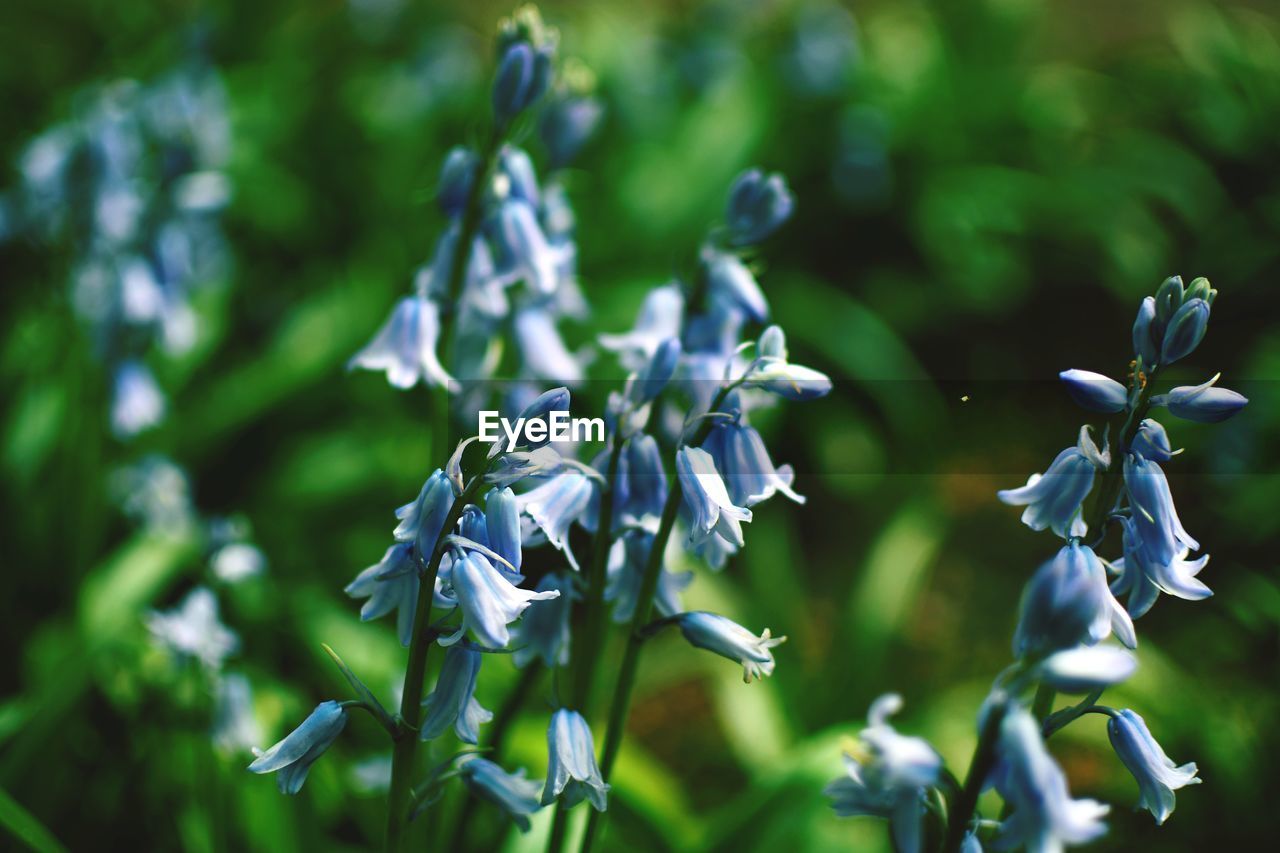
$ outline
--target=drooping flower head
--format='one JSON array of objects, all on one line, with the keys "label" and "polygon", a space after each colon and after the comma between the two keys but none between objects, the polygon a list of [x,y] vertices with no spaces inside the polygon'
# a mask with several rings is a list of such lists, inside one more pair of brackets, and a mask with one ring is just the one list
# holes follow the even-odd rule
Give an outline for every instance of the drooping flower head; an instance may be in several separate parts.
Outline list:
[{"label": "drooping flower head", "polygon": [[446,653],[444,663],[434,689],[423,701],[425,716],[421,724],[420,736],[423,741],[440,737],[451,725],[460,741],[472,744],[478,743],[480,725],[493,719],[493,714],[481,706],[474,696],[483,654],[461,643],[450,647]]},{"label": "drooping flower head", "polygon": [[264,752],[258,752],[256,760],[249,765],[249,771],[261,774],[278,771],[277,784],[282,794],[296,794],[302,788],[312,765],[332,744],[344,728],[347,720],[347,711],[338,703],[331,700],[322,703],[290,734]]},{"label": "drooping flower head", "polygon": [[1179,766],[1169,758],[1151,734],[1144,720],[1132,710],[1124,709],[1112,715],[1107,725],[1108,735],[1117,754],[1138,783],[1141,793],[1139,806],[1151,812],[1157,824],[1163,824],[1175,809],[1175,791],[1183,787],[1201,782],[1197,775],[1197,765],[1193,762]]},{"label": "drooping flower head", "polygon": [[543,784],[525,778],[523,769],[513,773],[508,773],[495,763],[483,758],[471,758],[461,766],[462,776],[471,790],[484,799],[494,804],[516,823],[521,832],[528,832],[531,824],[528,816],[538,811],[542,806],[539,795]]},{"label": "drooping flower head", "polygon": [[721,615],[703,611],[681,613],[678,622],[682,633],[688,642],[697,647],[702,648],[739,663],[743,666],[743,679],[745,683],[771,675],[775,665],[772,648],[784,642],[786,637],[772,637],[767,627],[759,637],[744,627]]},{"label": "drooping flower head", "polygon": [[548,805],[559,797],[569,808],[587,798],[597,811],[605,812],[610,786],[603,781],[595,756],[591,731],[585,719],[577,711],[561,708],[553,714],[548,731],[548,774],[541,800],[542,805]]}]

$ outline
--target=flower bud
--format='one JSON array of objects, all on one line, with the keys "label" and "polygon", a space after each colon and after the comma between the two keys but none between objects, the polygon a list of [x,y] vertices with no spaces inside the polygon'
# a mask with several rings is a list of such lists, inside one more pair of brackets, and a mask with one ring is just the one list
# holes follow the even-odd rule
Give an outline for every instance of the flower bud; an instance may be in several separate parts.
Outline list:
[{"label": "flower bud", "polygon": [[450,150],[442,166],[437,197],[441,210],[449,216],[461,215],[472,187],[478,164],[478,159],[474,152],[462,146],[457,146]]},{"label": "flower bud", "polygon": [[1151,734],[1144,720],[1131,710],[1125,709],[1116,713],[1108,723],[1108,735],[1118,756],[1138,782],[1141,794],[1139,806],[1150,811],[1158,824],[1163,824],[1175,808],[1175,790],[1202,781],[1197,777],[1198,768],[1194,762],[1179,766],[1169,758]]},{"label": "flower bud", "polygon": [[765,329],[758,339],[757,352],[760,358],[775,358],[786,360],[788,353],[786,346],[785,332],[778,325],[772,325]]},{"label": "flower bud", "polygon": [[599,125],[604,113],[603,106],[600,101],[592,97],[562,96],[545,106],[538,127],[540,138],[548,153],[551,169],[561,168],[573,160]]},{"label": "flower bud", "polygon": [[1108,592],[1105,572],[1091,548],[1073,542],[1065,546],[1038,570],[1025,589],[1020,608],[1020,617],[1014,640],[1014,652],[1018,657],[1038,656],[1084,644],[1092,644],[1103,638],[1109,630]]},{"label": "flower bud", "polygon": [[520,199],[535,207],[539,204],[540,192],[537,178],[530,156],[522,149],[512,146],[503,146],[499,154],[498,165],[499,173],[505,177],[509,184],[509,196]]},{"label": "flower bud", "polygon": [[1173,453],[1169,439],[1164,427],[1158,421],[1148,418],[1142,421],[1130,447],[1131,451],[1149,460],[1159,462],[1167,461],[1172,458]]},{"label": "flower bud", "polygon": [[660,344],[645,367],[629,386],[629,396],[633,404],[642,405],[655,399],[670,381],[678,364],[682,351],[679,339],[672,337]]},{"label": "flower bud", "polygon": [[587,799],[597,811],[606,811],[609,785],[604,782],[596,761],[593,739],[588,723],[577,711],[561,708],[553,714],[547,737],[549,754],[547,776],[541,802],[545,807],[560,797],[567,808]]},{"label": "flower bud", "polygon": [[1218,291],[1212,287],[1208,279],[1202,277],[1198,277],[1191,282],[1187,292],[1186,299],[1198,298],[1202,299],[1211,305],[1215,299]]},{"label": "flower bud", "polygon": [[681,614],[678,624],[687,641],[696,647],[708,650],[728,659],[741,663],[744,669],[744,682],[750,683],[753,678],[759,679],[772,674],[775,664],[771,649],[785,641],[785,637],[772,637],[767,627],[759,637],[726,617],[711,612],[697,611]]},{"label": "flower bud", "polygon": [[759,169],[751,169],[741,174],[736,180],[730,192],[726,213],[726,221],[732,242],[738,246],[756,243],[770,235],[789,218],[794,208],[794,199],[782,176],[778,174],[767,176]]},{"label": "flower bud", "polygon": [[1134,323],[1132,335],[1135,355],[1141,359],[1143,365],[1149,368],[1159,363],[1160,345],[1163,334],[1163,325],[1157,319],[1156,298],[1149,296],[1143,300]]},{"label": "flower bud", "polygon": [[1177,386],[1164,396],[1164,401],[1171,414],[1184,419],[1201,423],[1217,423],[1230,418],[1249,402],[1243,395],[1231,390],[1213,386],[1218,377],[1216,376],[1199,386]]},{"label": "flower bud", "polygon": [[508,123],[527,107],[531,100],[535,70],[535,58],[533,49],[526,42],[516,42],[506,49],[499,66],[493,89],[493,104],[496,115],[500,123]]},{"label": "flower bud", "polygon": [[1161,324],[1166,324],[1183,303],[1185,296],[1182,280],[1180,276],[1173,276],[1166,279],[1158,289],[1155,297],[1157,321]]},{"label": "flower bud", "polygon": [[1166,366],[1190,354],[1198,345],[1204,336],[1210,316],[1209,303],[1203,299],[1195,298],[1187,301],[1176,311],[1166,328],[1163,339],[1160,363]]},{"label": "flower bud", "polygon": [[1128,392],[1123,385],[1101,374],[1075,369],[1060,372],[1059,377],[1066,383],[1069,393],[1074,401],[1085,409],[1098,412],[1113,413],[1123,411],[1127,404]]}]

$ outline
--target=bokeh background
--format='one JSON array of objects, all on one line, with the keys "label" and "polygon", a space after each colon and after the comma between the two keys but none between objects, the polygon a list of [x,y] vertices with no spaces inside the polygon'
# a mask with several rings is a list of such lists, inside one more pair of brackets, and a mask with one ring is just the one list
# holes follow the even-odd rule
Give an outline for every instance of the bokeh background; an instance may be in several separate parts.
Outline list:
[{"label": "bokeh background", "polygon": [[[545,2],[544,15],[562,30],[562,49],[594,69],[607,117],[567,180],[578,214],[581,282],[595,318],[566,331],[573,344],[628,327],[646,289],[664,282],[717,216],[731,177],[753,163],[786,173],[798,198],[797,217],[765,246],[762,283],[797,355],[838,380],[831,399],[779,411],[764,424],[776,458],[794,464],[808,504],[761,506],[742,555],[720,576],[701,571],[685,601],[788,635],[774,678],[744,687],[737,667],[664,636],[646,656],[605,840],[611,849],[887,849],[883,824],[834,819],[820,792],[875,696],[894,689],[907,699],[900,728],[929,737],[961,775],[973,745],[975,712],[992,677],[1006,664],[1021,584],[1055,546],[995,500],[1073,440],[1081,420],[1052,379],[1067,366],[1123,374],[1134,309],[1165,275],[1208,276],[1221,291],[1207,340],[1176,376],[1198,381],[1218,371],[1253,404],[1225,427],[1169,424],[1185,455],[1168,466],[1183,520],[1215,556],[1203,577],[1217,594],[1201,604],[1164,599],[1139,623],[1141,671],[1108,700],[1140,711],[1174,759],[1198,761],[1205,784],[1180,793],[1176,815],[1157,831],[1093,717],[1053,739],[1074,793],[1115,803],[1103,850],[1257,848],[1277,829],[1280,594],[1274,547],[1280,522],[1277,282],[1280,271],[1280,29],[1273,3],[997,1],[895,2]],[[0,501],[6,586],[0,694],[0,824],[37,842],[49,832],[70,849],[303,850],[368,848],[380,840],[384,799],[374,790],[383,734],[358,716],[295,799],[243,770],[248,754],[211,746],[208,694],[151,643],[145,617],[210,580],[207,542],[181,529],[140,528],[122,509],[118,469],[158,453],[186,469],[192,504],[203,517],[235,518],[268,560],[259,578],[216,587],[224,621],[242,640],[230,664],[249,678],[265,746],[289,729],[319,700],[347,692],[319,645],[330,642],[375,688],[390,694],[405,660],[386,620],[362,625],[341,588],[385,548],[391,509],[413,496],[429,470],[426,392],[395,393],[379,376],[343,372],[429,253],[442,220],[432,201],[439,161],[452,144],[478,140],[487,106],[492,27],[506,4],[385,1],[127,3],[9,0],[0,14],[0,188],[18,184],[17,160],[32,136],[69,115],[78,93],[98,80],[156,78],[200,48],[221,74],[230,114],[232,199],[223,219],[231,261],[221,284],[198,293],[199,343],[184,357],[152,364],[172,402],[163,426],[125,444],[107,431],[107,377],[70,305],[67,248],[19,238],[0,246]],[[511,742],[512,761],[543,772],[545,688]],[[480,699],[494,708],[514,679],[506,665],[487,665]],[[538,848],[511,830],[508,849]]]}]

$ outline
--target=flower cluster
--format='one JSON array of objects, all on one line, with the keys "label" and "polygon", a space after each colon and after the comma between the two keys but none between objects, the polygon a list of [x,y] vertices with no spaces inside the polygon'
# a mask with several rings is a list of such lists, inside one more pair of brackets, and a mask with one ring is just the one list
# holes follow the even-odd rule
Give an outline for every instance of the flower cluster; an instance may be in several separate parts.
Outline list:
[{"label": "flower cluster", "polygon": [[161,422],[167,400],[147,361],[154,348],[161,356],[180,356],[195,344],[198,330],[191,292],[224,276],[228,258],[218,216],[230,197],[230,183],[222,170],[228,155],[230,136],[224,91],[213,69],[191,62],[148,84],[120,81],[96,87],[77,97],[74,117],[43,132],[27,146],[19,161],[21,184],[0,201],[0,238],[20,233],[71,247],[71,302],[89,330],[97,352],[112,373],[111,426],[116,435],[125,440]]},{"label": "flower cluster", "polygon": [[[1046,738],[1085,714],[1105,714],[1115,753],[1140,785],[1140,805],[1162,824],[1174,810],[1176,790],[1199,782],[1195,763],[1179,766],[1169,759],[1137,712],[1098,704],[1104,690],[1132,675],[1137,661],[1127,649],[1103,643],[1112,636],[1130,650],[1138,645],[1133,621],[1149,612],[1161,592],[1195,602],[1212,594],[1198,576],[1209,559],[1181,522],[1162,466],[1175,456],[1164,426],[1150,415],[1159,408],[1182,420],[1208,424],[1229,418],[1248,402],[1241,394],[1216,386],[1217,378],[1155,394],[1155,384],[1163,369],[1193,353],[1205,334],[1216,292],[1203,277],[1186,286],[1175,276],[1143,301],[1133,328],[1134,357],[1126,383],[1089,371],[1068,370],[1059,374],[1073,400],[1090,412],[1114,416],[1099,447],[1092,425],[1081,426],[1077,442],[1059,453],[1043,474],[1033,475],[1025,486],[998,493],[1004,503],[1025,507],[1021,521],[1035,531],[1049,530],[1065,541],[1057,553],[1032,575],[1023,593],[1013,644],[1015,662],[997,680],[981,712],[979,744],[963,788],[934,781],[939,797],[946,797],[944,850],[977,851],[987,841],[996,849],[1057,850],[1096,839],[1106,832],[1107,805],[1070,796],[1065,776],[1045,747]],[[854,762],[848,778],[828,788],[838,814],[877,814],[891,818],[899,850],[921,851],[920,835],[902,830],[908,819],[870,795],[864,767]],[[980,789],[992,784],[1007,804],[999,823],[978,820],[975,803]],[[1113,523],[1121,533],[1122,555],[1108,562],[1097,555]],[[917,822],[927,814],[927,794],[909,800],[910,820]],[[1057,692],[1086,695],[1078,704],[1053,710]]]}]

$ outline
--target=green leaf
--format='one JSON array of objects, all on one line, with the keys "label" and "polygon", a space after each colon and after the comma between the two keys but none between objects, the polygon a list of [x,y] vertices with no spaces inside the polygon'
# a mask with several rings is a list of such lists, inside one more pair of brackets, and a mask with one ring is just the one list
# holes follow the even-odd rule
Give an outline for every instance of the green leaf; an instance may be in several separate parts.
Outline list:
[{"label": "green leaf", "polygon": [[38,851],[62,851],[66,849],[50,831],[4,790],[0,788],[0,822],[12,835],[32,849]]}]

